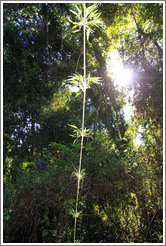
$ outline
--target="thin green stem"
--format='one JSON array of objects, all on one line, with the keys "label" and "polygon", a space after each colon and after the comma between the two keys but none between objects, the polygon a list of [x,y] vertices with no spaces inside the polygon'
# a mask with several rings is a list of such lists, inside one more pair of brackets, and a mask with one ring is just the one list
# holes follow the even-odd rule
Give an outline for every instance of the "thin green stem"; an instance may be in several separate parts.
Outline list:
[{"label": "thin green stem", "polygon": [[[82,157],[83,146],[84,136],[84,128],[85,114],[85,110],[86,92],[86,27],[84,22],[83,29],[83,44],[84,62],[84,84],[83,99],[83,103],[82,120],[82,132],[80,152],[79,167],[79,173],[81,173]],[[76,236],[77,221],[78,207],[79,196],[80,184],[80,178],[78,178],[77,183],[77,187],[76,204],[75,214],[74,229],[74,242],[75,244]],[[84,9],[84,18],[85,16],[85,7]]]},{"label": "thin green stem", "polygon": [[[77,184],[77,188],[76,203],[76,209],[75,214],[74,229],[74,242],[75,244],[76,232],[77,219],[78,207],[79,193],[80,182],[78,182]],[[79,178],[78,181],[80,180]]]}]

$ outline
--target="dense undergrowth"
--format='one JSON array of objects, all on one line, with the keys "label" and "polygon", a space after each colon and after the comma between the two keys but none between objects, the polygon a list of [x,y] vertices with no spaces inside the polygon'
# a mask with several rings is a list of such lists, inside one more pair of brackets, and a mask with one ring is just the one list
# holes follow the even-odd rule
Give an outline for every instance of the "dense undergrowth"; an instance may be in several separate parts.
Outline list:
[{"label": "dense undergrowth", "polygon": [[[155,243],[162,242],[162,183],[156,179],[157,170],[154,171],[153,166],[149,166],[149,161],[151,158],[151,164],[155,164],[155,158],[152,153],[146,154],[145,147],[140,147],[135,151],[130,148],[125,152],[119,151],[113,141],[106,140],[107,136],[98,132],[97,140],[93,141],[88,140],[85,145],[83,162],[86,172],[80,192],[81,196],[79,203],[81,210],[78,226],[78,242],[93,242],[97,243],[112,242],[116,243],[125,242],[148,242]],[[67,146],[56,143],[51,144],[47,150],[41,154],[43,162],[47,164],[47,170],[41,169],[37,166],[36,161],[29,163],[22,163],[24,170],[16,180],[5,179],[4,186],[4,242],[13,243],[29,243],[72,242],[73,234],[73,221],[72,214],[75,208],[75,202],[76,196],[75,192],[76,184],[76,180],[72,177],[71,173],[75,171],[76,161],[79,156],[79,142]],[[148,177],[146,172],[148,167]]]},{"label": "dense undergrowth", "polygon": [[[3,167],[3,243],[9,243],[88,243],[159,243],[163,242],[163,134],[163,87],[162,83],[163,79],[163,3],[101,3],[97,4],[83,3],[74,4],[70,3],[4,3],[3,7],[4,13],[3,20],[4,50],[3,54],[4,62],[4,109],[3,114],[4,118],[3,149],[4,160]],[[133,75],[131,84],[128,88],[124,89],[123,79],[120,90],[115,84],[114,72],[120,73],[120,63],[114,71],[109,71],[109,59],[111,52],[116,50],[118,54],[117,60],[123,61],[123,70],[127,68],[131,69]],[[124,107],[127,102],[132,113],[129,121],[125,120]],[[81,89],[83,93],[72,92],[72,83]],[[139,133],[141,140],[139,144],[135,141]],[[73,140],[73,132],[71,128],[74,129],[75,140]],[[84,32],[80,31],[83,25]]]}]

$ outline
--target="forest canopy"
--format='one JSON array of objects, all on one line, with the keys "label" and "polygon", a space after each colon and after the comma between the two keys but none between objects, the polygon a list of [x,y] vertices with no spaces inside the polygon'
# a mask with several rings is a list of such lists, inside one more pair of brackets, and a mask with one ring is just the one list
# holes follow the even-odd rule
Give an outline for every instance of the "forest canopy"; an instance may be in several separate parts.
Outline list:
[{"label": "forest canopy", "polygon": [[43,3],[7,2],[3,1],[3,8],[3,193],[3,243],[163,243],[163,44],[163,12],[164,2],[148,2],[141,3],[129,2],[69,3],[50,2]]}]

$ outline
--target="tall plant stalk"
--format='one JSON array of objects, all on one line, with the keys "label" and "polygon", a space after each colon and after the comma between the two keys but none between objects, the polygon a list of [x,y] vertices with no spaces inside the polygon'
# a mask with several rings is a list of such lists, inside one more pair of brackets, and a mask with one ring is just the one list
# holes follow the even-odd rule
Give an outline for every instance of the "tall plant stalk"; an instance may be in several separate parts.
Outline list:
[{"label": "tall plant stalk", "polygon": [[[79,194],[81,177],[81,173],[82,157],[83,146],[84,138],[84,133],[85,115],[86,97],[86,86],[84,86],[83,95],[83,104],[82,119],[82,123],[81,140],[80,154],[79,165],[79,171],[78,169],[79,176],[77,180],[77,187],[76,204],[76,210],[75,208],[76,214],[74,224],[74,242],[75,244],[76,236],[76,232],[78,209]],[[86,34],[85,11],[85,7],[84,9],[84,16],[83,33],[83,45],[84,69],[84,85],[86,85]]]},{"label": "tall plant stalk", "polygon": [[[74,214],[74,243],[76,242],[76,238],[77,220],[80,214],[78,211],[79,194],[80,188],[80,183],[83,178],[83,169],[81,169],[82,165],[82,155],[83,151],[84,137],[87,136],[85,133],[88,132],[85,128],[85,117],[86,95],[86,89],[89,88],[92,83],[99,83],[99,78],[91,78],[90,76],[86,77],[86,33],[87,35],[87,40],[89,39],[89,35],[93,30],[90,28],[95,25],[96,27],[99,23],[103,23],[99,20],[100,14],[97,13],[96,5],[93,5],[87,8],[85,2],[84,4],[76,6],[76,11],[70,11],[76,15],[76,16],[79,21],[80,22],[74,22],[70,21],[74,24],[74,29],[79,26],[79,29],[78,29],[73,32],[78,32],[83,25],[83,56],[84,74],[83,78],[81,75],[76,75],[69,80],[74,83],[82,89],[83,93],[83,104],[82,117],[81,138],[80,154],[78,172],[77,171],[75,175],[77,178],[77,187],[76,202]],[[83,18],[82,15],[82,6],[83,8]],[[75,126],[72,127],[76,128]]]}]

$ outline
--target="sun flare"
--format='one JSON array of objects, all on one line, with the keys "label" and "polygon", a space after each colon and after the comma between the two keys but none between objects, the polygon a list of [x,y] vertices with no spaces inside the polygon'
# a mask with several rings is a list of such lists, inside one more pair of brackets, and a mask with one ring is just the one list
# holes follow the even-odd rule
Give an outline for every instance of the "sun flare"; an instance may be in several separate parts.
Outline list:
[{"label": "sun flare", "polygon": [[112,50],[109,55],[107,62],[107,69],[111,76],[111,77],[114,81],[114,85],[120,87],[126,87],[130,84],[132,76],[132,73],[130,69],[125,69],[121,59],[117,50]]},{"label": "sun flare", "polygon": [[124,68],[120,69],[115,69],[115,84],[123,87],[127,86],[130,82],[131,80],[131,71],[129,69],[125,69]]}]

